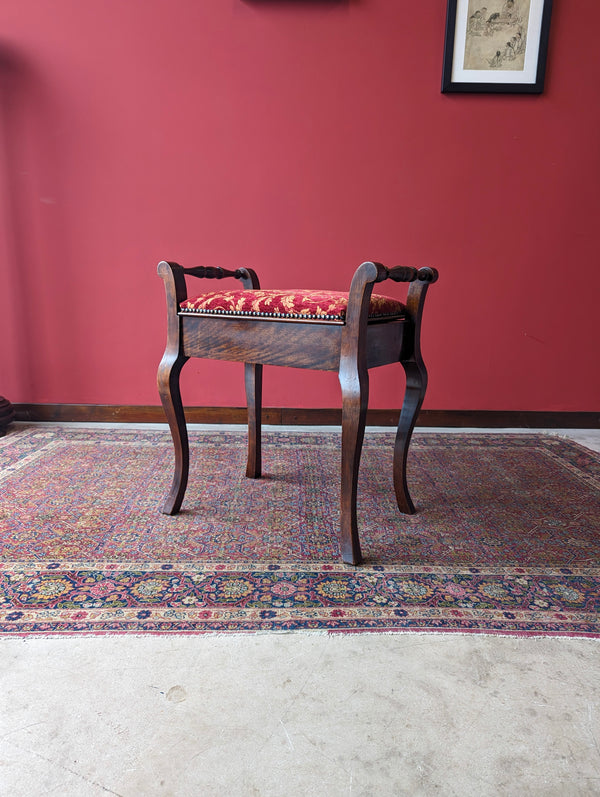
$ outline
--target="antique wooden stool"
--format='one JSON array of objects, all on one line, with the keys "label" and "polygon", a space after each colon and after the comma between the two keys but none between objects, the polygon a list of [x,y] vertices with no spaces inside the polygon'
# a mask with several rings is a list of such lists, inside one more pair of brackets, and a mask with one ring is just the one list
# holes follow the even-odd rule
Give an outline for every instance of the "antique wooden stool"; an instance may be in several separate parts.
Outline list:
[{"label": "antique wooden stool", "polygon": [[[357,565],[361,560],[356,508],[358,475],[368,401],[368,368],[400,362],[406,373],[406,390],[398,427],[394,452],[394,484],[399,511],[412,514],[415,510],[407,488],[406,465],[410,440],[427,386],[427,372],[420,352],[420,329],[424,302],[429,285],[439,277],[435,268],[386,267],[378,263],[364,262],[355,272],[348,293],[306,290],[261,290],[256,273],[247,267],[232,271],[215,267],[185,268],[176,263],[162,261],[157,270],[165,282],[167,303],[168,333],[166,349],[158,370],[158,388],[175,447],[175,475],[162,512],[175,515],[181,507],[187,484],[189,465],[189,444],[179,382],[181,368],[191,356],[245,362],[245,383],[248,411],[248,457],[246,475],[253,479],[261,476],[261,435],[262,365],[267,364],[338,372],[342,395],[341,516],[340,546],[343,562]],[[240,280],[242,288],[210,292],[188,298],[186,276],[215,279],[230,277]],[[373,293],[374,284],[388,279],[410,283],[406,303]]]}]

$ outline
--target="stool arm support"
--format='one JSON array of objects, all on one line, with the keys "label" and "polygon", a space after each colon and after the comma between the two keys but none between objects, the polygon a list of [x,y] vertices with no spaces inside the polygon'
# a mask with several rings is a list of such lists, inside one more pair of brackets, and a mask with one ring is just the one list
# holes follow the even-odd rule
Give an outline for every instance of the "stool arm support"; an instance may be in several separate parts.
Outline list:
[{"label": "stool arm support", "polygon": [[246,289],[259,289],[259,280],[254,270],[243,268],[232,271],[218,267],[201,267],[185,268],[176,262],[162,261],[158,263],[157,274],[162,278],[165,286],[167,309],[167,347],[172,353],[177,352],[182,354],[180,320],[178,315],[181,303],[188,298],[186,275],[211,279],[221,279],[225,277],[233,277],[239,279]]},{"label": "stool arm support", "polygon": [[166,264],[172,268],[177,267],[185,275],[206,279],[212,279],[235,278],[240,280],[245,288],[254,289],[259,288],[259,281],[255,271],[249,268],[239,268],[233,271],[220,267],[204,266],[200,266],[185,268],[174,262],[170,262]]},{"label": "stool arm support", "polygon": [[184,274],[199,278],[212,279],[222,279],[228,277],[239,279],[245,288],[250,289],[257,289],[260,287],[258,278],[255,271],[249,268],[239,268],[233,271],[219,267],[208,267],[198,266],[200,267],[183,268]]},{"label": "stool arm support", "polygon": [[354,274],[350,287],[346,319],[346,326],[350,326],[355,330],[357,324],[366,324],[368,316],[370,300],[374,284],[390,279],[395,282],[410,282],[407,304],[411,317],[416,321],[428,286],[438,280],[438,273],[436,269],[429,267],[416,268],[412,267],[399,266],[388,268],[380,263],[368,261],[361,264]]},{"label": "stool arm support", "polygon": [[431,267],[424,267],[417,269],[412,267],[399,266],[388,268],[377,262],[378,276],[375,282],[381,282],[389,278],[393,281],[398,282],[412,282],[416,281],[428,283],[432,283],[438,280],[438,274],[437,270]]},{"label": "stool arm support", "polygon": [[256,289],[260,287],[259,279],[255,271],[250,268],[239,268],[233,271],[219,267],[205,267],[201,266],[186,268],[175,262],[169,261],[161,261],[158,265],[158,273],[164,280],[169,299],[169,287],[173,288],[173,296],[177,302],[177,306],[188,297],[185,276],[207,279],[235,278],[240,280],[245,289]]},{"label": "stool arm support", "polygon": [[[406,390],[398,426],[394,451],[394,484],[399,510],[410,515],[416,511],[409,493],[406,474],[408,452],[413,431],[427,390],[428,374],[421,352],[421,325],[424,305],[428,287],[439,279],[437,270],[429,267],[417,268],[399,266],[388,268],[379,263],[365,262],[358,268],[351,283],[345,328],[343,334],[339,377],[343,395],[343,420],[347,430],[343,429],[342,496],[348,495],[350,508],[345,508],[342,500],[342,550],[345,562],[360,561],[360,551],[355,513],[356,491],[360,453],[363,440],[368,394],[368,372],[366,364],[366,338],[369,304],[374,284],[388,280],[409,283],[406,305],[407,311],[399,360],[404,369],[406,377]],[[344,528],[344,515],[349,517]],[[344,457],[344,441],[348,452]]]}]

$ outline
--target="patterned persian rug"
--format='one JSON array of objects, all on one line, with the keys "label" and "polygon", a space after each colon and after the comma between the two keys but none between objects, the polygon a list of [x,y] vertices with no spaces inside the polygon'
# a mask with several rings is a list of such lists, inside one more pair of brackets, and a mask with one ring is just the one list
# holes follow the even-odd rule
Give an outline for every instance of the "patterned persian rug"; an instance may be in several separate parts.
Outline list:
[{"label": "patterned persian rug", "polygon": [[245,479],[245,432],[192,432],[191,480],[180,516],[163,516],[158,509],[170,485],[173,460],[170,433],[159,430],[15,426],[0,441],[0,632],[5,634],[178,633],[314,630],[341,631],[450,631],[516,634],[600,636],[600,456],[555,436],[527,435],[416,433],[409,459],[409,484],[419,513],[408,518],[397,512],[391,478],[394,433],[371,432],[365,440],[359,486],[359,524],[365,564],[357,568],[342,564],[337,550],[339,434],[302,431],[264,433],[263,480]]}]

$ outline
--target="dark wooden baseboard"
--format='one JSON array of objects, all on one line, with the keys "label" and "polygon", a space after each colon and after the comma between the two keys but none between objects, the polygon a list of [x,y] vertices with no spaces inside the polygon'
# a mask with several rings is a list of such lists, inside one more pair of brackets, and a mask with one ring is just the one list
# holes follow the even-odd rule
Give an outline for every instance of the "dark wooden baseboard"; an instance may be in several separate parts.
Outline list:
[{"label": "dark wooden baseboard", "polygon": [[[424,427],[529,428],[600,428],[600,412],[499,411],[477,410],[421,410],[417,424]],[[164,413],[161,406],[93,405],[67,404],[13,404],[15,420],[35,422],[74,422],[97,423],[103,422],[144,423],[165,423]],[[263,408],[263,423],[275,425],[341,425],[341,410],[332,408]],[[188,423],[245,424],[247,417],[245,408],[222,407],[188,407],[185,412]],[[399,410],[370,409],[367,416],[367,424],[373,426],[397,426]]]}]

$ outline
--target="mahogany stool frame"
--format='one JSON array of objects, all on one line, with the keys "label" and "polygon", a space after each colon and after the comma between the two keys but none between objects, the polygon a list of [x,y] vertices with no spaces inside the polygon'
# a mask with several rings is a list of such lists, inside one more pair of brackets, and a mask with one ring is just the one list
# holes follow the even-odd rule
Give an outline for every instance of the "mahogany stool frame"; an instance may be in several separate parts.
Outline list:
[{"label": "mahogany stool frame", "polygon": [[[428,287],[439,278],[434,268],[386,267],[376,262],[365,262],[355,271],[350,288],[345,322],[327,322],[264,317],[214,315],[208,316],[182,311],[180,305],[188,298],[186,277],[217,279],[236,277],[247,290],[259,289],[259,278],[251,268],[241,268],[234,271],[213,267],[185,268],[176,263],[163,261],[157,266],[166,288],[168,329],[166,349],[158,369],[157,381],[160,397],[171,431],[175,452],[175,470],[171,488],[162,507],[162,513],[173,515],[179,511],[186,491],[189,469],[189,443],[179,381],[182,366],[192,357],[236,361],[245,363],[245,384],[248,412],[248,455],[246,475],[251,478],[261,477],[262,365],[274,365],[338,372],[342,396],[342,410],[340,548],[343,561],[354,566],[362,562],[356,511],[358,476],[368,402],[370,368],[400,362],[406,374],[406,389],[395,440],[393,475],[397,504],[401,512],[411,514],[416,511],[407,487],[406,468],[410,440],[426,392],[428,377],[421,353],[420,338],[423,307]],[[369,319],[369,304],[374,285],[387,279],[409,283],[405,316],[391,320]]]}]

